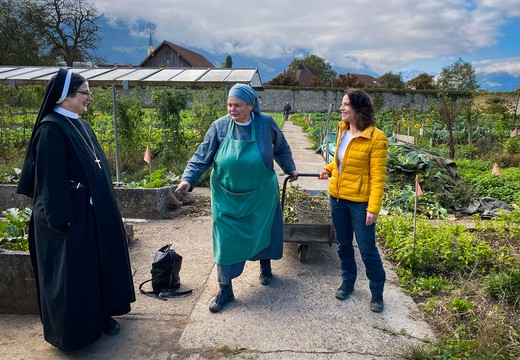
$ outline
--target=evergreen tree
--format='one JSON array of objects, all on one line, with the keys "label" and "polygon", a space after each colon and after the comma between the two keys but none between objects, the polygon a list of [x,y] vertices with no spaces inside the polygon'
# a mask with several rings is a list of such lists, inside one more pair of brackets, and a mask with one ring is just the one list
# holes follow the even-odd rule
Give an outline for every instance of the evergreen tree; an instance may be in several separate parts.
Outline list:
[{"label": "evergreen tree", "polygon": [[231,55],[227,55],[225,61],[221,64],[221,68],[232,68],[233,66],[233,61]]}]

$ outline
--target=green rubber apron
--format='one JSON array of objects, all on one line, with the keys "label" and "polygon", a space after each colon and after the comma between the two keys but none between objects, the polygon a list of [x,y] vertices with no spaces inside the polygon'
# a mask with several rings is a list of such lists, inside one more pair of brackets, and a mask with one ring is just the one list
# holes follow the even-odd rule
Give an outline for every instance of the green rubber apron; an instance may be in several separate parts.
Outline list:
[{"label": "green rubber apron", "polygon": [[251,125],[251,141],[232,139],[234,122],[231,118],[226,137],[221,144],[214,160],[214,165],[211,175],[212,209],[213,223],[213,247],[215,261],[221,265],[230,265],[248,260],[262,250],[269,246],[272,225],[275,211],[279,197],[278,181],[275,172],[268,169],[262,159],[256,141],[255,127],[252,120]]}]

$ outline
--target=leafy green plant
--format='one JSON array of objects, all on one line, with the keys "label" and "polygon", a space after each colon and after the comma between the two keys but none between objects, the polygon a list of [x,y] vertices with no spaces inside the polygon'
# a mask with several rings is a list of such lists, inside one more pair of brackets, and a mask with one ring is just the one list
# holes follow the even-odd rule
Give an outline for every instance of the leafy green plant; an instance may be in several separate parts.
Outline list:
[{"label": "leafy green plant", "polygon": [[442,276],[430,276],[425,278],[423,277],[419,277],[416,282],[417,287],[422,291],[426,291],[433,295],[444,293],[444,292],[449,293],[453,287],[447,279]]},{"label": "leafy green plant", "polygon": [[476,236],[468,231],[463,225],[452,225],[446,222],[440,223],[437,227],[422,218],[417,221],[416,240],[413,235],[412,217],[408,215],[395,215],[393,216],[380,216],[377,223],[377,227],[380,241],[387,249],[387,257],[399,263],[401,267],[412,270],[417,274],[447,274],[456,269],[469,269],[477,263],[489,263],[493,257],[493,251],[487,243],[477,241]]},{"label": "leafy green plant", "polygon": [[[453,225],[444,220],[437,228],[422,218],[417,221],[417,237],[414,245],[411,215],[380,216],[377,223],[378,239],[384,250],[387,258],[395,264],[400,283],[416,300],[429,320],[439,332],[438,340],[409,349],[403,356],[407,359],[505,359],[517,358],[520,353],[520,334],[518,327],[519,262],[517,253],[520,212],[514,211],[500,215],[489,221],[478,220],[474,229],[467,229],[462,225]],[[452,292],[458,295],[450,297]]]},{"label": "leafy green plant", "polygon": [[11,167],[4,169],[0,169],[0,183],[7,184],[14,184],[18,183],[18,179],[21,172],[21,169],[17,168],[9,168]]},{"label": "leafy green plant", "polygon": [[492,174],[493,163],[489,161],[468,160],[457,161],[458,174],[465,180],[476,194],[480,197],[492,197],[512,204],[520,202],[520,168],[513,168],[501,169],[501,175],[496,175]]},{"label": "leafy green plant", "polygon": [[471,302],[460,298],[456,296],[457,297],[454,297],[450,304],[450,309],[455,312],[463,314],[463,313],[467,313],[470,309],[474,307],[474,304]]},{"label": "leafy green plant", "polygon": [[457,158],[460,159],[475,159],[478,155],[478,149],[472,146],[466,145],[458,145],[457,147],[456,145],[456,150]]},{"label": "leafy green plant", "polygon": [[284,196],[284,204],[282,212],[283,219],[285,223],[298,223],[298,220],[296,212],[296,203],[298,199],[299,195],[302,190],[299,185],[288,185],[286,188],[285,197],[281,190],[280,195],[281,199]]},{"label": "leafy green plant", "polygon": [[145,137],[145,128],[142,126],[144,114],[139,94],[135,90],[126,95],[118,94],[116,101],[118,129],[118,134],[121,152],[121,168],[136,169],[140,164],[137,160],[141,160],[144,147],[140,141]]},{"label": "leafy green plant", "polygon": [[185,90],[181,89],[162,89],[153,91],[153,101],[156,111],[156,116],[162,130],[162,139],[157,146],[160,156],[160,161],[164,164],[185,163],[189,155],[186,141],[184,135],[184,127],[182,126],[183,116],[183,110],[187,109],[188,103],[191,99],[191,94]]},{"label": "leafy green plant", "polygon": [[17,208],[11,208],[1,212],[5,219],[0,221],[0,248],[11,250],[28,251],[28,227],[32,212],[32,209],[26,208],[21,210]]},{"label": "leafy green plant", "polygon": [[168,185],[173,184],[179,181],[179,177],[176,175],[168,172],[166,168],[162,168],[152,172],[151,187],[150,184],[150,177],[148,176],[139,181],[135,181],[125,184],[124,187],[131,188],[156,188],[163,187]]},{"label": "leafy green plant", "polygon": [[430,313],[434,311],[437,308],[440,301],[439,300],[437,297],[429,297],[428,299],[427,297],[426,303],[424,303],[420,304],[422,308],[423,308],[425,312]]},{"label": "leafy green plant", "polygon": [[505,153],[495,156],[496,162],[500,167],[501,168],[511,168],[520,167],[520,154],[510,154]]},{"label": "leafy green plant", "polygon": [[506,141],[504,145],[504,152],[507,154],[512,154],[510,155],[516,154],[520,154],[520,137],[516,136],[514,137],[509,137]]},{"label": "leafy green plant", "polygon": [[[396,184],[387,183],[385,186],[385,191],[383,197],[383,208],[390,214],[398,214],[413,213],[415,206],[415,191],[410,184],[398,187]],[[422,196],[418,197],[417,202],[417,213],[425,216],[431,219],[445,219],[448,214],[447,210],[439,204],[432,192],[424,192]]]},{"label": "leafy green plant", "polygon": [[13,88],[7,85],[0,85],[0,163],[7,165],[11,165],[20,163],[22,158],[25,154],[24,149],[27,144],[31,134],[31,128],[34,123],[38,107],[39,107],[44,90],[44,86],[25,86]]},{"label": "leafy green plant", "polygon": [[502,300],[513,306],[520,301],[520,268],[513,268],[498,272],[493,272],[488,275],[485,280],[485,291],[487,295],[497,300]]},{"label": "leafy green plant", "polygon": [[247,350],[247,348],[237,346],[235,347],[230,346],[226,344],[224,344],[219,347],[220,352],[226,357],[231,356],[235,356],[240,354]]}]

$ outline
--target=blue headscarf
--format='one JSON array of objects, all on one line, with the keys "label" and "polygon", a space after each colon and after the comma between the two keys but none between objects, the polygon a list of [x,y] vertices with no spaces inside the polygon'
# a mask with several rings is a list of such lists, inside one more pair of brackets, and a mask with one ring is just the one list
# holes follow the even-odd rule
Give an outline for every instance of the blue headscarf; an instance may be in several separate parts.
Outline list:
[{"label": "blue headscarf", "polygon": [[255,91],[251,86],[244,84],[235,84],[229,91],[228,97],[235,97],[243,101],[247,104],[253,106],[253,112],[259,114],[260,114],[260,106],[258,97]]}]

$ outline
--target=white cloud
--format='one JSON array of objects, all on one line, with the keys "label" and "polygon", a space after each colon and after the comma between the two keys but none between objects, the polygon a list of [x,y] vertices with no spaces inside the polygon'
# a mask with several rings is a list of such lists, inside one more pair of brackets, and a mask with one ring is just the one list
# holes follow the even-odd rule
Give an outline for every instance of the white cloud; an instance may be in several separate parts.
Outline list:
[{"label": "white cloud", "polygon": [[380,1],[354,0],[349,2],[334,0],[323,2],[312,0],[241,0],[184,1],[174,0],[93,0],[100,13],[130,22],[140,19],[157,25],[153,35],[157,43],[167,39],[182,46],[201,48],[215,55],[235,53],[258,58],[291,58],[301,56],[302,52],[318,55],[333,65],[341,67],[354,67],[381,73],[398,69],[414,62],[432,59],[456,58],[496,44],[505,20],[504,12],[509,11],[510,16],[520,16],[520,7],[517,0],[475,0],[473,4],[466,1],[448,0],[432,0],[423,3],[415,0]]},{"label": "white cloud", "polygon": [[498,9],[504,12],[504,15],[512,17],[520,17],[520,4],[518,0],[477,0],[476,2],[483,7],[487,7],[493,9]]},{"label": "white cloud", "polygon": [[511,58],[498,60],[485,60],[472,63],[477,73],[493,74],[506,73],[515,76],[520,76],[520,56],[515,58]]},{"label": "white cloud", "polygon": [[483,84],[482,85],[488,88],[498,87],[502,86],[502,84],[497,82],[486,82]]}]

